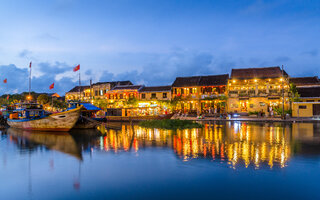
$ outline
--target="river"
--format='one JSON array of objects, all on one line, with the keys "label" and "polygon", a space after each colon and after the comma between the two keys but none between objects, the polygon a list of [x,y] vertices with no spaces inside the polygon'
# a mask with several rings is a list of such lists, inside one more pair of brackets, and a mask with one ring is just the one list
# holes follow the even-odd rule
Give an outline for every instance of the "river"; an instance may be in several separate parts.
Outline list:
[{"label": "river", "polygon": [[275,123],[217,122],[208,123],[201,129],[189,129],[176,131],[156,129],[145,129],[137,125],[123,124],[111,124],[105,136],[101,136],[97,130],[75,130],[68,133],[28,132],[10,128],[1,132],[0,149],[0,193],[2,199],[202,199],[320,199],[320,194],[318,190],[320,178],[320,124],[312,123],[295,123],[291,124]]}]

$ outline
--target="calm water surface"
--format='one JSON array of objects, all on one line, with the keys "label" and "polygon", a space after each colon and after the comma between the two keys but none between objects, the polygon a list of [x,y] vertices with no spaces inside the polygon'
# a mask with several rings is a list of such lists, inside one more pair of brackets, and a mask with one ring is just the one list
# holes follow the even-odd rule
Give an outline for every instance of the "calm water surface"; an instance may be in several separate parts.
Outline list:
[{"label": "calm water surface", "polygon": [[14,129],[2,130],[0,144],[0,189],[1,199],[201,199],[320,199],[320,124],[304,123],[282,124],[226,122],[206,124],[203,129],[194,129],[178,131],[171,131],[156,129],[146,129],[136,126],[113,124],[106,136],[100,136],[94,131],[74,131],[70,133],[57,134],[38,132],[28,132]]}]

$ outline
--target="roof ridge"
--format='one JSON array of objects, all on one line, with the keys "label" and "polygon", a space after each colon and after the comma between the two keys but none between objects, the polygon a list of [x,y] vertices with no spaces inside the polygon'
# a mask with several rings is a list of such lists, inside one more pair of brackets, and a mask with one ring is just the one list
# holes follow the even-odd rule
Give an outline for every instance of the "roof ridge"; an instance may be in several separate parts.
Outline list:
[{"label": "roof ridge", "polygon": [[241,70],[256,69],[266,69],[275,68],[279,68],[281,70],[280,66],[273,66],[269,67],[258,67],[244,68],[235,68],[237,69],[233,68],[232,70]]}]

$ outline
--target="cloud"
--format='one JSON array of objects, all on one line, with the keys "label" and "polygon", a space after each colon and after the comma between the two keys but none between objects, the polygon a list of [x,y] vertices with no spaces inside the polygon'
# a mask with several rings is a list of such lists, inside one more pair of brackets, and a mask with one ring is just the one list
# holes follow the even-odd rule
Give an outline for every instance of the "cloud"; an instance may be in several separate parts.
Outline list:
[{"label": "cloud", "polygon": [[318,53],[318,49],[313,49],[313,50],[302,52],[303,55],[308,55],[314,57],[316,57],[317,56],[319,52]]},{"label": "cloud", "polygon": [[26,49],[22,50],[19,54],[18,53],[19,57],[23,58],[29,56],[32,52]]},{"label": "cloud", "polygon": [[159,58],[152,62],[143,66],[141,71],[135,70],[128,71],[123,73],[115,74],[105,70],[102,74],[99,81],[107,81],[130,80],[135,84],[156,85],[168,85],[172,84],[176,77],[181,76],[194,76],[199,75],[222,74],[229,73],[230,69],[236,65],[235,62],[230,59],[215,59],[213,55],[209,53],[199,52],[180,51],[176,51],[168,54],[159,56]]},{"label": "cloud", "polygon": [[36,36],[37,39],[44,40],[55,40],[53,41],[58,40],[59,40],[59,38],[49,33],[43,33],[41,34]]},{"label": "cloud", "polygon": [[[72,66],[65,64],[67,63],[56,62],[53,64],[43,62],[33,66],[34,71],[41,71],[40,75],[32,78],[32,91],[39,92],[56,92],[63,95],[67,91],[68,91],[78,84],[77,80],[74,75],[75,74],[67,75],[67,71],[72,71]],[[28,91],[28,87],[29,73],[28,68],[19,68],[13,64],[8,65],[1,65],[0,68],[1,73],[0,76],[0,84],[4,84],[0,88],[0,94],[11,93],[19,93]],[[56,87],[52,90],[49,90],[49,85],[54,82]],[[5,85],[3,81],[6,77],[8,81]],[[62,76],[58,79],[58,76]]]},{"label": "cloud", "polygon": [[276,58],[275,61],[276,62],[280,63],[287,62],[291,60],[289,57],[285,56],[280,56]]}]

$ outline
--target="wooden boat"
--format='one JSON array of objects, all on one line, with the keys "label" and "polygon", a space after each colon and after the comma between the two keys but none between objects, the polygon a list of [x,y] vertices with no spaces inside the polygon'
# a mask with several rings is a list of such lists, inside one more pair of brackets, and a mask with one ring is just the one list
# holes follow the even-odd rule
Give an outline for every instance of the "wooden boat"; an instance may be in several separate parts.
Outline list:
[{"label": "wooden boat", "polygon": [[105,119],[101,118],[97,118],[96,115],[96,113],[101,110],[101,109],[95,106],[90,103],[86,102],[69,102],[69,106],[68,110],[78,108],[76,107],[83,106],[83,108],[81,111],[80,116],[78,120],[73,128],[76,129],[93,129],[102,123],[101,122]]},{"label": "wooden boat", "polygon": [[154,115],[135,116],[128,114],[128,110],[130,109],[107,109],[107,114],[106,119],[108,123],[108,121],[121,122],[137,121],[152,120],[156,120],[169,119],[174,115],[172,114]]},{"label": "wooden boat", "polygon": [[79,118],[82,106],[74,109],[62,112],[50,114],[45,112],[42,108],[42,106],[37,104],[24,104],[21,108],[14,111],[10,116],[7,122],[10,127],[29,130],[52,131],[69,131],[75,124]]}]

